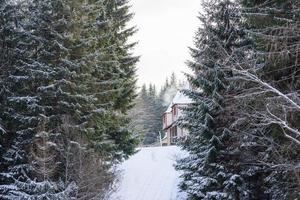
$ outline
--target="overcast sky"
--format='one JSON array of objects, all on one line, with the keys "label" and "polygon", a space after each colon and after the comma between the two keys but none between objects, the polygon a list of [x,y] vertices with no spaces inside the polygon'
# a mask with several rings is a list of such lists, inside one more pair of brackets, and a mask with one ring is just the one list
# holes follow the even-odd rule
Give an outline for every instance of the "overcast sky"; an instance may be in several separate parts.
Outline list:
[{"label": "overcast sky", "polygon": [[185,64],[185,61],[190,58],[188,50],[188,46],[193,46],[193,40],[194,34],[200,24],[197,18],[198,14],[200,11],[200,0],[131,0],[132,10],[135,14],[135,16],[132,22],[140,29],[133,39],[139,42],[139,43],[135,50],[136,54],[141,55],[141,59],[137,66],[138,70],[138,85],[140,86],[144,83],[153,83],[160,87],[164,82],[166,77],[171,75],[173,71],[182,77],[182,71],[186,71],[188,70]]}]

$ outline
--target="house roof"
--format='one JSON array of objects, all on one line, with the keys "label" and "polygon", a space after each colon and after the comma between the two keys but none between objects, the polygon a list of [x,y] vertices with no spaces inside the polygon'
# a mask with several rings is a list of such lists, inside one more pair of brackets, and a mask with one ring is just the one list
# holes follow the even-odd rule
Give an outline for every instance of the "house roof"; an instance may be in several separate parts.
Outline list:
[{"label": "house roof", "polygon": [[187,96],[180,91],[178,91],[174,98],[172,102],[174,106],[174,104],[187,104],[192,103],[192,100]]},{"label": "house roof", "polygon": [[183,93],[182,91],[178,91],[172,101],[169,106],[165,112],[165,113],[169,113],[172,112],[172,107],[177,104],[188,104],[192,103],[192,101],[189,97],[184,94]]},{"label": "house roof", "polygon": [[172,102],[168,107],[166,111],[165,112],[165,113],[169,113],[172,112]]}]

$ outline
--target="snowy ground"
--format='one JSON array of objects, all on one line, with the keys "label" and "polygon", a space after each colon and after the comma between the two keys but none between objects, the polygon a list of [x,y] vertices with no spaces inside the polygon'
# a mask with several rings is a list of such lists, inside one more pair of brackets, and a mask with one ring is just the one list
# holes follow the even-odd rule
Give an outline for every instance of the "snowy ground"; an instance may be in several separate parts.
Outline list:
[{"label": "snowy ground", "polygon": [[176,159],[180,157],[184,156],[184,152],[179,149],[181,148],[174,146],[170,146],[168,147],[157,147],[143,148],[136,154],[120,166],[122,173],[121,181],[119,191],[113,195],[112,200],[184,200],[184,194],[179,193],[177,186],[179,182],[179,173],[174,169],[173,165]]}]

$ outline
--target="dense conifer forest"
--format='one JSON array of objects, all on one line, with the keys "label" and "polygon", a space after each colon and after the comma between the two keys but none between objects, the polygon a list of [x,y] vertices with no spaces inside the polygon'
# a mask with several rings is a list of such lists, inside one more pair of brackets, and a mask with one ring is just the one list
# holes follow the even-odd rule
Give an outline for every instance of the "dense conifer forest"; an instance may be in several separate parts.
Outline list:
[{"label": "dense conifer forest", "polygon": [[6,200],[21,199],[27,200],[48,199],[58,200],[75,199],[89,200],[94,199],[104,199],[112,191],[115,180],[114,164],[134,153],[136,141],[129,129],[127,112],[133,105],[133,100],[136,95],[136,83],[135,65],[139,58],[131,54],[135,43],[129,43],[128,38],[135,33],[136,29],[127,25],[133,15],[129,10],[128,0],[91,0],[86,1],[52,0],[24,0],[18,1],[0,0],[0,125],[1,129],[0,146],[0,199]]},{"label": "dense conifer forest", "polygon": [[[185,63],[191,72],[185,74],[189,87],[185,89],[174,73],[165,82],[161,89],[154,83],[137,87],[137,65],[139,58],[134,52],[135,43],[130,39],[138,29],[129,25],[134,15],[129,0],[0,0],[0,200],[83,200],[110,199],[119,181],[118,165],[135,153],[138,145],[155,145],[164,134],[162,127],[162,116],[179,90],[193,101],[183,108],[183,114],[175,125],[188,130],[189,134],[178,143],[187,153],[185,157],[177,160],[175,168],[181,173],[179,188],[188,200],[300,200],[300,0],[201,0],[202,8],[199,12],[199,26],[194,38],[194,46],[189,48],[191,58]],[[152,153],[149,163],[156,161]],[[163,151],[163,146],[156,153]]]}]

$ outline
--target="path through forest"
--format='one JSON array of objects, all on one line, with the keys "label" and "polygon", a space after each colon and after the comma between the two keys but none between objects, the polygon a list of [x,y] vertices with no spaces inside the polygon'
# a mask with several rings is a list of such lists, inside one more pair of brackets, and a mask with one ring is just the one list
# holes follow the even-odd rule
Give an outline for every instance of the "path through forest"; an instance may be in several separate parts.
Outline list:
[{"label": "path through forest", "polygon": [[174,165],[176,158],[183,157],[185,153],[178,147],[174,146],[170,146],[168,147],[156,147],[142,148],[138,153],[133,156],[128,160],[121,165],[120,168],[122,171],[121,181],[119,190],[114,196],[111,200],[184,200],[184,194],[180,193],[177,186],[179,182],[179,173],[174,169]]}]

